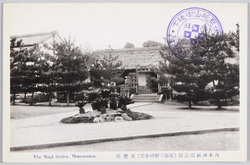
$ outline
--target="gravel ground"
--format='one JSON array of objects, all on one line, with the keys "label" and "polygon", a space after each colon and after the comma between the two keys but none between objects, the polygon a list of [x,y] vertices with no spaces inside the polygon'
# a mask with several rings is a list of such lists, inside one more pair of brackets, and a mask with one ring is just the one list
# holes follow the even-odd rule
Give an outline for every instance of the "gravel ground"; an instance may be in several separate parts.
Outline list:
[{"label": "gravel ground", "polygon": [[54,114],[58,114],[67,112],[71,112],[75,111],[77,115],[79,107],[70,106],[72,107],[68,107],[50,106],[52,107],[46,106],[27,106],[29,105],[22,106],[18,105],[16,106],[11,106],[10,111],[10,118],[13,119],[22,119],[36,117],[41,116]]},{"label": "gravel ground", "polygon": [[[75,111],[77,115],[79,108],[75,106],[71,102],[70,106],[66,106],[65,104],[60,103],[56,103],[55,102],[53,106],[48,106],[47,103],[41,103],[34,106],[30,106],[26,104],[22,104],[13,106],[11,106],[10,111],[10,118],[13,119],[22,119],[35,117],[47,115],[64,113],[67,112],[71,112]],[[239,106],[234,106],[222,107],[225,109],[221,110],[216,110],[216,106],[193,106],[193,108],[192,109],[188,109],[188,107],[182,103],[169,101],[162,104],[163,105],[167,105],[165,106],[170,107],[175,110],[180,110],[197,111],[201,111],[199,112],[205,111],[209,111],[226,112],[231,111],[235,112],[239,111]],[[131,104],[127,107],[133,107],[132,109],[136,107],[139,107],[149,105],[153,103],[137,103],[135,104]],[[88,104],[83,107],[86,109],[92,105]]]},{"label": "gravel ground", "polygon": [[61,147],[33,150],[27,150],[21,152],[74,152],[109,151],[209,151],[228,151],[239,150],[239,131],[233,132],[224,132],[210,133],[194,135],[185,135],[169,137],[147,138],[131,140],[110,142],[106,142],[95,144],[72,146]]},{"label": "gravel ground", "polygon": [[[10,111],[10,118],[13,119],[22,119],[36,117],[47,115],[60,114],[60,113],[71,112],[76,112],[76,114],[79,113],[79,108],[75,106],[71,103],[68,107],[64,104],[59,104],[58,102],[55,106],[55,102],[53,106],[49,106],[45,103],[40,103],[39,105],[31,106],[30,106],[26,104],[11,106]],[[153,103],[138,103],[136,104],[132,104],[127,107],[140,107],[152,104]],[[84,108],[87,112],[90,109],[92,109],[90,104],[86,104],[84,107]]]}]

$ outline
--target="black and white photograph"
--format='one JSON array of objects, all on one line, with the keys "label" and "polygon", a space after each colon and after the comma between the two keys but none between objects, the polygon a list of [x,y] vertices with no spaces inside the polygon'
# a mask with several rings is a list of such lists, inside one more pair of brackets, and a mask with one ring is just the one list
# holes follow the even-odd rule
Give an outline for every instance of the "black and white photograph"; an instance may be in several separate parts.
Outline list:
[{"label": "black and white photograph", "polygon": [[4,46],[3,61],[4,90],[3,97],[3,162],[100,162],[104,161],[123,162],[202,161],[209,162],[246,161],[247,153],[247,48],[247,3],[4,3],[3,8],[3,42]]}]

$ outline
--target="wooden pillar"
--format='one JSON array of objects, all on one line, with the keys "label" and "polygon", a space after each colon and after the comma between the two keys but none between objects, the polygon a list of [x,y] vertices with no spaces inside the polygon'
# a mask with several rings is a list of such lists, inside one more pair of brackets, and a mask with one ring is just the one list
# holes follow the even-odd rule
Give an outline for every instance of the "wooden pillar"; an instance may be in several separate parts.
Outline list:
[{"label": "wooden pillar", "polygon": [[159,74],[157,74],[158,86],[158,92],[161,92],[161,86],[159,82],[159,76],[160,78]]},{"label": "wooden pillar", "polygon": [[138,69],[139,65],[137,65],[136,68],[136,75],[135,73],[136,79],[136,93],[140,92],[139,91],[139,86],[138,73]]}]

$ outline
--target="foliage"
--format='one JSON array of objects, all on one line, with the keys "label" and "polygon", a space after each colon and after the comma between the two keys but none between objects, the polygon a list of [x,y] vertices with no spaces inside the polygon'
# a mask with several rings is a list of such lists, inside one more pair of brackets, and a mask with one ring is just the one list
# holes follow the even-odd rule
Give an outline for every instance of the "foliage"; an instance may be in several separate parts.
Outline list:
[{"label": "foliage", "polygon": [[205,57],[209,59],[207,62],[202,65],[202,69],[201,73],[207,81],[212,83],[212,87],[206,86],[206,92],[209,93],[210,97],[215,100],[219,110],[221,106],[222,101],[232,97],[239,94],[239,63],[238,58],[239,54],[238,50],[238,42],[236,37],[235,39],[235,33],[229,33],[225,34],[220,38],[216,35],[210,35],[206,34],[203,42],[193,45],[191,49],[193,53],[198,56]]},{"label": "foliage", "polygon": [[173,57],[173,55],[170,49],[165,45],[164,45],[160,47],[162,48],[161,49],[160,54],[162,59],[163,60],[159,61],[159,67],[158,71],[159,77],[158,83],[162,86],[167,86],[169,84],[173,84],[173,79],[171,79],[171,74],[170,76],[168,72],[169,66],[169,64]]},{"label": "foliage", "polygon": [[105,90],[101,89],[102,90],[94,90],[88,93],[87,92],[87,96],[88,102],[91,102],[92,108],[94,110],[102,111],[101,112],[102,114],[106,113],[106,108],[108,108],[108,103],[110,99],[110,92],[109,90]]},{"label": "foliage", "polygon": [[116,110],[117,108],[117,103],[118,95],[114,93],[110,94],[110,108]]},{"label": "foliage", "polygon": [[53,63],[50,68],[50,69],[45,72],[44,75],[46,75],[47,82],[45,83],[49,86],[48,90],[53,91],[67,91],[67,104],[69,104],[69,94],[74,92],[76,91],[80,91],[86,86],[84,82],[84,80],[88,78],[88,63],[91,57],[87,54],[83,54],[80,47],[79,46],[75,46],[73,42],[69,39],[61,43],[55,43],[53,44],[51,49],[52,49],[54,53],[54,57],[49,57],[51,62]]},{"label": "foliage", "polygon": [[153,47],[162,46],[163,44],[156,41],[149,40],[145,42],[141,45],[144,47]]},{"label": "foliage", "polygon": [[10,48],[10,55],[11,59],[10,66],[11,71],[10,76],[11,88],[11,92],[14,96],[12,102],[13,100],[13,104],[15,104],[15,97],[16,93],[18,93],[25,92],[23,93],[32,92],[31,105],[33,104],[33,100],[34,92],[37,91],[43,91],[43,89],[39,84],[43,83],[43,79],[42,76],[43,70],[46,70],[47,65],[45,60],[41,58],[41,52],[36,48],[38,47],[33,47],[29,49],[22,46],[22,41],[16,41],[16,39],[12,39],[11,41]]},{"label": "foliage", "polygon": [[100,95],[104,98],[109,98],[111,93],[109,90],[101,90],[101,91]]},{"label": "foliage", "polygon": [[129,88],[129,94],[138,94],[136,92],[136,88],[131,88],[133,87]]},{"label": "foliage", "polygon": [[159,90],[157,89],[156,91],[155,87],[155,83],[157,86],[158,81],[156,77],[155,77],[151,74],[150,74],[146,76],[146,83],[147,89],[149,89],[153,91],[153,92],[157,92]]},{"label": "foliage", "polygon": [[31,101],[31,105],[33,104],[33,100],[34,92],[39,91],[49,93],[49,103],[51,106],[51,101],[52,95],[54,91],[67,91],[67,103],[69,103],[69,94],[77,92],[85,89],[86,85],[84,81],[88,76],[88,67],[90,59],[89,54],[83,54],[80,47],[74,45],[74,44],[70,39],[65,41],[61,43],[54,43],[49,46],[47,44],[46,48],[53,51],[53,55],[40,51],[37,45],[30,47],[23,47],[22,41],[16,41],[16,39],[12,39],[10,44],[11,54],[10,52],[11,60],[11,93],[14,95],[13,100],[13,105],[15,102],[15,93],[25,92],[25,96],[28,92],[32,93]]},{"label": "foliage", "polygon": [[127,42],[124,47],[125,48],[134,48],[134,44],[133,44],[129,42]]},{"label": "foliage", "polygon": [[108,101],[110,99],[106,98],[99,97],[95,99],[92,103],[92,107],[95,111],[96,108],[99,112],[100,110],[102,114],[105,114],[106,113],[106,109],[108,106],[107,107]]},{"label": "foliage", "polygon": [[99,87],[106,87],[113,82],[114,82],[118,85],[123,83],[124,81],[123,77],[122,76],[123,71],[121,69],[122,64],[119,60],[118,62],[118,56],[115,56],[113,53],[113,49],[109,47],[108,51],[107,49],[108,55],[107,55],[104,56],[103,60],[97,60],[93,62],[91,69],[91,81],[92,81],[94,86]]},{"label": "foliage", "polygon": [[34,96],[34,100],[32,101],[37,102],[48,102],[49,100],[49,96],[45,94],[35,94]]},{"label": "foliage", "polygon": [[79,101],[75,104],[78,108],[79,106],[79,113],[81,114],[85,113],[85,111],[83,107],[83,106],[87,104],[87,102],[82,100],[83,101]]},{"label": "foliage", "polygon": [[[234,37],[233,33],[224,34],[223,36],[217,35],[211,35],[205,32],[205,38],[196,41],[198,43],[191,45],[189,49],[192,53],[192,56],[189,57],[192,62],[188,63],[173,57],[174,57],[167,46],[163,46],[160,52],[164,62],[160,62],[160,72],[163,77],[161,84],[165,82],[170,84],[173,89],[178,92],[184,94],[181,100],[189,102],[189,106],[191,109],[191,102],[196,103],[199,101],[205,100],[212,99],[216,100],[216,105],[221,109],[221,100],[229,98],[238,94],[239,82],[239,66],[237,58],[238,54],[237,49],[233,48],[237,47],[237,41],[232,41]],[[206,63],[203,59],[207,59]],[[168,77],[164,76],[168,74]],[[208,86],[212,84],[212,87]],[[217,84],[214,82],[218,82]]]},{"label": "foliage", "polygon": [[130,97],[124,96],[120,96],[118,97],[119,103],[118,104],[118,108],[120,108],[125,111],[126,109],[127,111],[127,105],[132,104],[135,102],[133,101],[132,100]]},{"label": "foliage", "polygon": [[92,102],[98,97],[99,93],[97,92],[89,92],[91,93],[87,93],[87,98],[89,102]]}]

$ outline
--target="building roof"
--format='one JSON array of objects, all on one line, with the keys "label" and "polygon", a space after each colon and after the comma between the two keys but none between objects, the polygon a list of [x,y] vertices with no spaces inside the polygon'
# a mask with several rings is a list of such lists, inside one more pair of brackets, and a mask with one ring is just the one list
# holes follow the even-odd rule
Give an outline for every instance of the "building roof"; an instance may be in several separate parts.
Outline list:
[{"label": "building roof", "polygon": [[45,43],[47,40],[52,39],[56,40],[57,41],[61,41],[59,42],[63,41],[56,31],[50,31],[52,32],[38,33],[34,34],[20,35],[11,36],[10,39],[12,39],[16,38],[18,40],[22,40],[23,46],[34,46],[36,44]]},{"label": "building roof", "polygon": [[162,60],[159,51],[160,51],[160,47],[149,47],[145,48],[131,48],[115,49],[111,51],[105,50],[98,50],[93,52],[93,55],[98,59],[103,59],[105,55],[106,56],[110,54],[109,53],[110,51],[112,55],[117,56],[118,56],[117,61],[121,61],[122,63],[122,67],[124,67],[124,69],[134,69],[137,67],[144,67],[153,68],[158,67],[160,61]]}]

